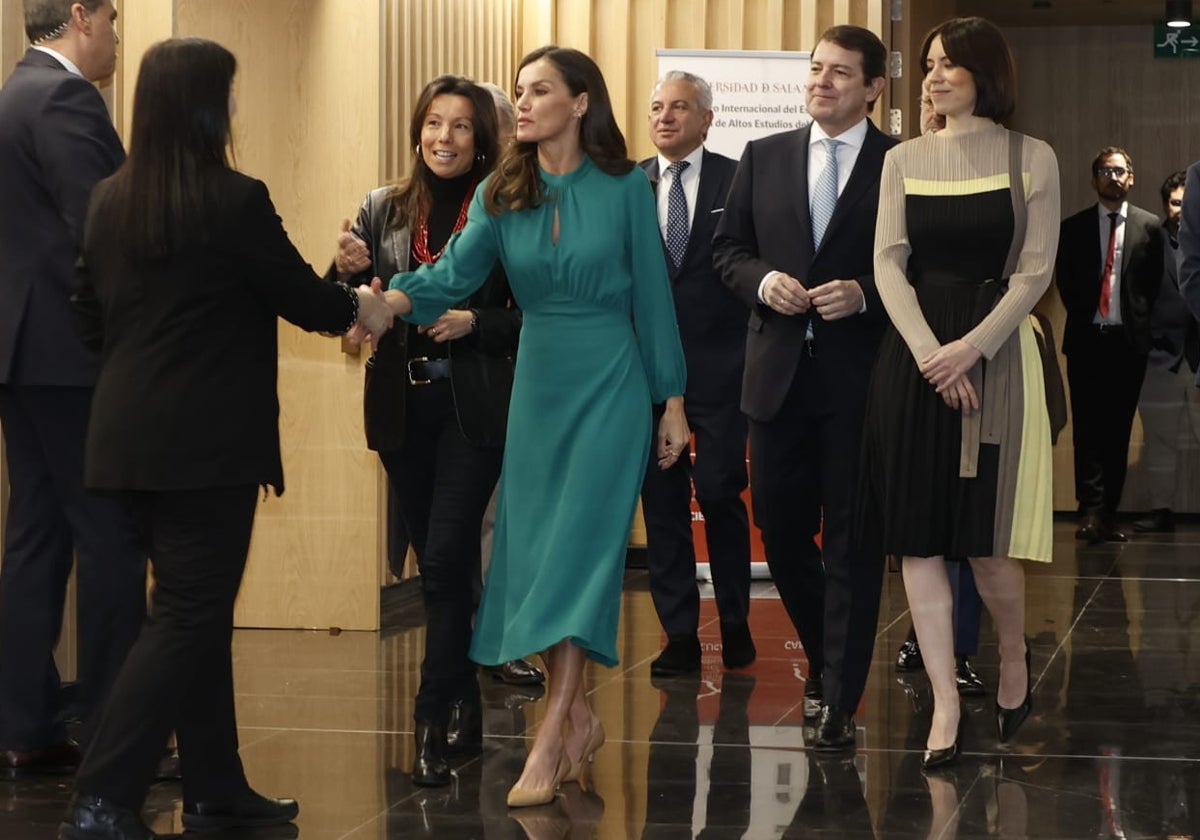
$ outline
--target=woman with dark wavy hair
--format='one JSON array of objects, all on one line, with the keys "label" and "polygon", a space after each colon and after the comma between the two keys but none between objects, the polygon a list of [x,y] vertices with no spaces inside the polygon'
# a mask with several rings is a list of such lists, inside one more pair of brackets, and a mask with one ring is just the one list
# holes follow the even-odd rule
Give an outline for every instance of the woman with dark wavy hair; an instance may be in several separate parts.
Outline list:
[{"label": "woman with dark wavy hair", "polygon": [[[481,748],[481,703],[474,665],[468,657],[476,583],[480,575],[480,535],[483,516],[499,475],[521,314],[513,305],[504,271],[496,264],[483,286],[447,307],[432,323],[393,330],[383,337],[368,365],[364,401],[368,448],[377,451],[396,496],[400,522],[416,554],[426,615],[425,649],[414,707],[416,747],[411,775],[416,786],[444,786],[452,781],[447,754],[475,752]],[[357,287],[437,260],[456,231],[462,228],[477,185],[493,170],[499,153],[496,111],[492,95],[463,76],[442,75],[427,84],[418,98],[410,121],[409,140],[416,152],[411,174],[398,184],[374,189],[363,203],[353,226],[344,221],[334,271],[337,280]]]},{"label": "woman with dark wavy hair", "polygon": [[278,318],[310,331],[345,332],[359,319],[383,335],[392,315],[370,292],[322,282],[289,241],[264,184],[232,169],[229,150],[235,56],[216,42],[189,37],[161,42],[146,51],[136,85],[129,157],[113,176],[99,183],[91,197],[82,246],[85,267],[76,304],[85,343],[101,352],[101,367],[91,406],[84,475],[87,488],[118,494],[128,506],[155,574],[148,616],[116,679],[75,779],[75,790],[59,840],[151,840],[139,814],[167,738],[175,730],[182,768],[183,826],[191,831],[285,824],[299,813],[296,801],[263,797],[250,788],[239,756],[231,655],[234,606],[245,566],[261,487],[283,492],[276,385]]},{"label": "woman with dark wavy hair", "polygon": [[472,205],[467,226],[438,263],[393,278],[388,297],[396,313],[415,323],[429,323],[451,302],[480,287],[497,257],[503,262],[524,317],[508,426],[492,563],[478,614],[471,652],[475,660],[488,665],[540,651],[547,666],[549,704],[520,778],[508,795],[510,807],[550,802],[560,782],[578,778],[584,762],[604,741],[603,729],[587,701],[582,672],[587,658],[612,667],[617,661],[616,639],[625,552],[651,442],[651,403],[666,402],[656,449],[663,467],[674,464],[689,436],[683,408],[685,368],[652,192],[644,175],[628,157],[599,67],[580,51],[548,46],[524,57],[516,79],[517,139]]}]

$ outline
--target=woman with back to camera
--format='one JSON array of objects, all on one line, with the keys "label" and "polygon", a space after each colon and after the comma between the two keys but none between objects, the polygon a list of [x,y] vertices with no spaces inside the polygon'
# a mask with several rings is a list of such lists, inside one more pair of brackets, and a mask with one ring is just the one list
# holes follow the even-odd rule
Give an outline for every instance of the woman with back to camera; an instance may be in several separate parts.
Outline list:
[{"label": "woman with back to camera", "polygon": [[[414,707],[416,749],[412,772],[414,785],[439,787],[452,781],[446,754],[478,751],[482,736],[479,686],[468,653],[476,587],[480,572],[480,532],[483,515],[499,476],[521,315],[512,305],[506,276],[497,263],[482,287],[457,301],[428,326],[403,325],[382,338],[369,366],[364,401],[368,446],[379,453],[417,558],[426,616],[425,649]],[[496,112],[491,94],[462,76],[443,75],[429,82],[419,96],[410,123],[410,141],[417,153],[410,176],[398,185],[381,187],[368,194],[352,227],[344,223],[335,265],[336,279],[356,287],[438,260],[451,236],[465,224],[467,209],[479,182],[494,168],[499,152]]]},{"label": "woman with back to camera", "polygon": [[92,195],[85,229],[81,289],[76,302],[86,342],[100,349],[102,362],[91,410],[85,465],[87,487],[119,493],[129,506],[156,573],[148,617],[116,680],[78,773],[60,840],[146,840],[154,837],[138,816],[164,745],[175,730],[183,774],[183,826],[194,831],[287,823],[299,812],[295,801],[264,798],[249,788],[238,753],[231,656],[234,602],[242,579],[260,487],[283,491],[276,390],[278,317],[311,331],[344,332],[356,321],[385,333],[392,316],[370,292],[324,283],[289,241],[264,184],[231,168],[229,151],[235,57],[220,44],[200,39],[173,39],[151,46],[142,61],[135,94],[129,157]]},{"label": "woman with back to camera", "polygon": [[979,591],[997,629],[1001,661],[995,708],[999,739],[1007,741],[1031,711],[1031,671],[1024,631],[1024,560],[1051,560],[1051,441],[1041,364],[1030,313],[1049,283],[1057,242],[1060,200],[1057,161],[1047,143],[1007,131],[1002,124],[1015,106],[1015,77],[1010,52],[998,28],[982,18],[955,18],[928,33],[920,55],[934,108],[945,120],[945,128],[902,144],[887,154],[882,175],[875,261],[876,280],[892,323],[881,346],[869,393],[864,447],[862,528],[881,528],[884,552],[899,555],[912,618],[936,702],[923,765],[929,771],[958,759],[961,711],[956,682],[947,557],[969,557]]},{"label": "woman with back to camera", "polygon": [[548,707],[521,776],[507,797],[510,807],[550,802],[560,781],[577,779],[584,763],[604,741],[603,729],[587,700],[582,676],[586,658],[614,666],[625,551],[651,440],[651,403],[666,401],[666,410],[656,437],[661,466],[674,464],[689,436],[683,409],[685,369],[651,189],[628,156],[599,67],[580,51],[549,46],[531,52],[520,63],[515,90],[518,115],[516,141],[473,203],[468,224],[437,264],[394,277],[387,296],[395,312],[418,324],[430,321],[449,302],[479,286],[497,257],[503,262],[524,317],[508,430],[492,563],[477,619],[471,657],[485,665],[543,650],[548,673]]}]

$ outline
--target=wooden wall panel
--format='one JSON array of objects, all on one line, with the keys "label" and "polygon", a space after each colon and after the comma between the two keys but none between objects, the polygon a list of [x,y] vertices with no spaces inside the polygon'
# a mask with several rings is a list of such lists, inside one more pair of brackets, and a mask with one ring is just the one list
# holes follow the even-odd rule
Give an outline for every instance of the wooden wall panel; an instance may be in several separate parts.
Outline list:
[{"label": "wooden wall panel", "polygon": [[[1151,28],[1147,26],[1009,28],[1006,32],[1020,73],[1019,103],[1012,127],[1048,141],[1057,153],[1061,174],[1063,215],[1069,215],[1097,201],[1090,184],[1090,162],[1099,148],[1110,144],[1125,147],[1134,160],[1137,177],[1130,201],[1161,216],[1160,185],[1167,176],[1200,158],[1200,116],[1192,104],[1200,93],[1200,62],[1151,58]],[[1181,455],[1182,477],[1175,510],[1200,512],[1200,453],[1193,438]],[[1068,426],[1055,449],[1055,509],[1074,510],[1071,436]],[[1122,507],[1131,511],[1148,508],[1149,502],[1141,463],[1141,429],[1136,425],[1130,449],[1131,466]],[[1061,340],[1062,308],[1055,291],[1042,303],[1053,316]]]},{"label": "wooden wall panel", "polygon": [[411,168],[413,149],[409,148],[408,131],[412,110],[423,86],[438,75],[449,73],[464,75],[479,81],[492,81],[511,93],[516,64],[520,54],[515,38],[518,28],[528,26],[535,32],[543,11],[535,1],[522,6],[519,0],[382,0],[384,22],[383,103],[383,124],[384,174],[387,179],[402,177]]},{"label": "wooden wall panel", "polygon": [[646,104],[657,75],[656,49],[733,49],[810,50],[823,29],[838,22],[864,25],[888,41],[891,27],[885,25],[884,0],[523,0],[518,54],[550,42],[583,50],[597,59],[612,93],[617,120],[626,136],[631,156],[639,158],[653,154],[645,123]]},{"label": "wooden wall panel", "polygon": [[27,44],[24,33],[23,0],[0,0],[0,83],[7,77],[27,48]]}]

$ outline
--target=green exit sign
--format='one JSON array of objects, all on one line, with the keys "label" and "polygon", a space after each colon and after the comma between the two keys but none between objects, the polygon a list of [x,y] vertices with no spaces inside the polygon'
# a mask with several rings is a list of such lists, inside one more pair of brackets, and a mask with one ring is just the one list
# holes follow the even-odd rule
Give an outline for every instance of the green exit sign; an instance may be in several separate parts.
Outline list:
[{"label": "green exit sign", "polygon": [[1163,23],[1155,23],[1154,28],[1154,58],[1200,58],[1200,27],[1194,26],[1183,28],[1172,28]]}]

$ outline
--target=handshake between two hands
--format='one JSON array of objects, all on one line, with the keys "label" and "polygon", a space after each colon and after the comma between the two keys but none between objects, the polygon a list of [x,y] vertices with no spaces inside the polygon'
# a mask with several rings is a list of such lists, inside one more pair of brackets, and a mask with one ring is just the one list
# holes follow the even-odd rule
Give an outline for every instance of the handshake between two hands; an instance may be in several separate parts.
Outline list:
[{"label": "handshake between two hands", "polygon": [[373,350],[377,349],[378,342],[393,324],[394,313],[385,296],[383,282],[379,277],[374,277],[369,286],[358,286],[354,290],[358,296],[359,305],[356,323],[347,332],[345,337],[355,344],[370,342]]}]

